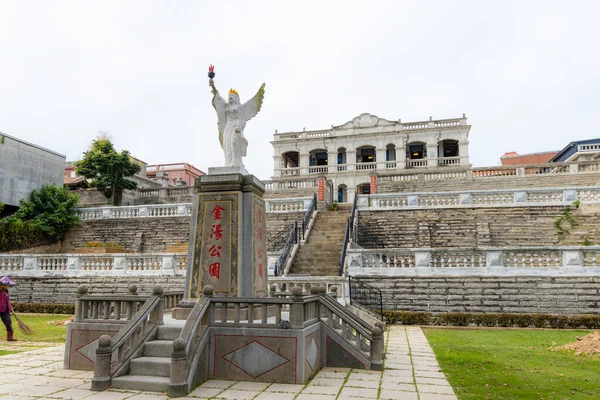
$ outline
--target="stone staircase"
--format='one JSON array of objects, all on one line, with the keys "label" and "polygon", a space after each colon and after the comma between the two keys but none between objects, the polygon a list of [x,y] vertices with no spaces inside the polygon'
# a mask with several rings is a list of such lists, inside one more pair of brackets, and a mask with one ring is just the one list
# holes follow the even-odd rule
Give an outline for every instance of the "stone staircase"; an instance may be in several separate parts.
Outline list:
[{"label": "stone staircase", "polygon": [[184,325],[185,321],[177,321],[173,320],[158,327],[158,330],[155,338],[145,343],[144,348],[143,356],[131,360],[130,365],[129,374],[113,378],[112,383],[113,388],[129,390],[139,390],[161,392],[168,392],[170,377],[171,357],[173,350],[173,341],[179,337]]},{"label": "stone staircase", "polygon": [[337,211],[319,211],[314,222],[312,229],[305,244],[300,246],[294,258],[289,274],[321,276],[338,276],[339,264],[346,226],[346,224],[351,212],[346,205],[341,205]]}]

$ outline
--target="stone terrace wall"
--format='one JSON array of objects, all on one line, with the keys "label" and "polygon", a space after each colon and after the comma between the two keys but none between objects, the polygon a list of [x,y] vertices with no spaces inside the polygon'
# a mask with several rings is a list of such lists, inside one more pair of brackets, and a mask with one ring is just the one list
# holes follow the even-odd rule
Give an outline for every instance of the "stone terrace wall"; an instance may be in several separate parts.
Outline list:
[{"label": "stone terrace wall", "polygon": [[265,199],[278,198],[293,198],[310,197],[317,193],[317,188],[313,187],[308,188],[304,188],[282,189],[269,189],[265,191],[264,197]]},{"label": "stone terrace wall", "polygon": [[189,241],[190,217],[166,217],[164,218],[146,218],[112,219],[80,221],[80,226],[66,235],[61,252],[66,253],[72,252],[74,248],[83,247],[89,241],[113,242],[122,245],[127,249],[136,252],[163,252],[166,246]]},{"label": "stone terrace wall", "polygon": [[429,180],[427,181],[423,179],[416,181],[390,181],[380,177],[377,184],[377,193],[417,192],[467,191],[523,188],[569,187],[584,186],[594,186],[600,184],[600,174],[594,173],[587,173],[585,174],[543,175],[537,175],[522,177],[511,176],[505,177],[492,177],[465,179]]},{"label": "stone terrace wall", "polygon": [[[157,252],[164,252],[167,246],[179,243],[187,243],[189,239],[190,217],[164,217],[162,218],[141,218],[90,220],[80,221],[79,227],[67,234],[60,249],[60,253],[69,253],[78,247],[84,247],[88,241],[112,242],[122,245],[127,249],[136,252],[150,253]],[[294,212],[292,213],[267,213],[267,240],[294,221],[301,221],[305,212]]]},{"label": "stone terrace wall", "polygon": [[454,247],[492,247],[572,245],[583,245],[586,236],[593,246],[600,244],[600,214],[595,207],[582,205],[579,209],[572,208],[572,214],[577,224],[563,240],[559,241],[554,223],[563,213],[563,207],[558,206],[544,207],[469,208],[418,210],[361,211],[358,215],[359,226],[358,233],[358,243],[369,248],[381,247],[376,241],[383,242],[387,248],[404,248],[427,247],[443,248]]},{"label": "stone terrace wall", "polygon": [[149,295],[155,285],[161,285],[165,291],[183,291],[185,286],[185,277],[162,276],[148,277],[63,277],[59,276],[37,277],[22,277],[16,276],[11,278],[18,284],[11,291],[11,298],[12,302],[66,304],[71,304],[75,302],[76,289],[81,285],[87,285],[89,294],[127,294],[129,286],[133,284],[137,285],[139,295]]},{"label": "stone terrace wall", "polygon": [[382,289],[384,309],[412,311],[445,312],[470,312],[476,313],[493,312],[566,314],[570,315],[581,314],[600,314],[600,277],[395,277],[393,278],[365,278],[360,280]]}]

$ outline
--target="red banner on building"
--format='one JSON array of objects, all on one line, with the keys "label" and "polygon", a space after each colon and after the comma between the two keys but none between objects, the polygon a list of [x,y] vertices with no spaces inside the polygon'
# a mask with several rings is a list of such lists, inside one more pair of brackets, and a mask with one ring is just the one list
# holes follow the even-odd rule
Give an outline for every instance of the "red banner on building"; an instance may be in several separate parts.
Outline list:
[{"label": "red banner on building", "polygon": [[370,179],[370,194],[376,194],[377,192],[377,176],[371,176]]},{"label": "red banner on building", "polygon": [[318,181],[318,199],[319,201],[323,201],[325,200],[324,195],[325,197],[324,190],[324,180],[323,178],[319,178]]}]

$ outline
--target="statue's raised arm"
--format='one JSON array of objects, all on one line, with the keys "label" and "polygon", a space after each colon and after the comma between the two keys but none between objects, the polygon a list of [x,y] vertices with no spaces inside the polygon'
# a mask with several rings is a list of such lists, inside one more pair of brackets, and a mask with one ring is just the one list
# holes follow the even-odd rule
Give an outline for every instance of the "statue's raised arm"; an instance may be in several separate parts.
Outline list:
[{"label": "statue's raised arm", "polygon": [[258,114],[262,106],[263,101],[265,92],[265,83],[263,83],[254,97],[249,100],[243,104],[243,113],[246,121],[248,121]]},{"label": "statue's raised arm", "polygon": [[214,81],[210,78],[209,83],[210,87],[211,85],[213,95],[212,104],[215,109],[217,113],[218,119],[218,123],[219,141],[222,148],[223,148],[223,137],[225,129],[227,122],[226,107],[227,103],[223,97],[219,93],[215,86]]}]

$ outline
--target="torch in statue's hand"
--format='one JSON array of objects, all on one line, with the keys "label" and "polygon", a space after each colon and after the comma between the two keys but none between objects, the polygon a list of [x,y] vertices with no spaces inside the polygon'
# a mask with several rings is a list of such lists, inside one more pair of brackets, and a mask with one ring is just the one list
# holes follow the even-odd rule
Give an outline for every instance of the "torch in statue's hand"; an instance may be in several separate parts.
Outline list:
[{"label": "torch in statue's hand", "polygon": [[214,66],[215,65],[211,65],[213,64],[209,65],[209,70],[208,74],[209,80],[209,85],[212,86],[213,84],[213,78],[215,77]]}]

